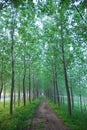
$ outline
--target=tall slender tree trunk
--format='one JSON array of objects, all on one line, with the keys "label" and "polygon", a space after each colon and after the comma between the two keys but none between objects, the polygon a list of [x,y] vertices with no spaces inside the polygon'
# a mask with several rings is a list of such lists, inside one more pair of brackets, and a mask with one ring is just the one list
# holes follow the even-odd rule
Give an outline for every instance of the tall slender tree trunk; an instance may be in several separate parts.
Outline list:
[{"label": "tall slender tree trunk", "polygon": [[64,94],[62,94],[63,106],[65,102],[63,101],[65,101],[64,98]]},{"label": "tall slender tree trunk", "polygon": [[33,101],[35,97],[35,81],[34,72],[33,74]]},{"label": "tall slender tree trunk", "polygon": [[11,86],[11,92],[10,105],[10,114],[14,113],[13,112],[13,99],[14,85],[14,27],[11,32],[12,45],[11,46],[11,59],[12,65],[11,63],[12,73]]},{"label": "tall slender tree trunk", "polygon": [[3,80],[4,82],[3,77],[3,73],[4,69],[3,64],[4,66],[3,61],[3,55],[2,57],[2,66],[1,79],[1,85],[0,94],[0,98],[1,100],[1,96],[3,88]]},{"label": "tall slender tree trunk", "polygon": [[84,109],[86,112],[86,100],[84,96]]},{"label": "tall slender tree trunk", "polygon": [[14,90],[14,107],[15,109],[16,101],[16,97],[15,88]]},{"label": "tall slender tree trunk", "polygon": [[65,83],[67,95],[68,105],[68,115],[71,116],[71,104],[70,95],[68,81],[67,70],[66,69],[65,56],[64,46],[63,33],[63,27],[62,14],[61,15],[61,41],[62,55],[63,65],[64,73]]},{"label": "tall slender tree trunk", "polygon": [[79,95],[80,101],[80,109],[82,113],[82,96],[81,91]]},{"label": "tall slender tree trunk", "polygon": [[38,99],[39,93],[38,84],[37,83],[36,90],[36,95]]},{"label": "tall slender tree trunk", "polygon": [[74,98],[73,93],[72,86],[70,86],[71,96],[72,105],[72,109],[74,109]]},{"label": "tall slender tree trunk", "polygon": [[4,107],[5,109],[5,104],[6,92],[6,87],[4,83]]},{"label": "tall slender tree trunk", "polygon": [[50,94],[50,99],[52,99],[53,101],[52,92],[52,77],[49,82]]},{"label": "tall slender tree trunk", "polygon": [[69,90],[68,81],[67,74],[65,61],[64,52],[64,46],[62,42],[62,52],[63,64],[64,72],[65,82],[67,95],[68,105],[68,114],[71,115],[71,105],[70,94]]},{"label": "tall slender tree trunk", "polygon": [[29,66],[29,100],[31,104],[31,74],[30,67],[30,63]]},{"label": "tall slender tree trunk", "polygon": [[20,73],[19,75],[19,79],[18,90],[18,106],[20,106]]},{"label": "tall slender tree trunk", "polygon": [[16,20],[16,14],[17,16],[16,9],[14,7],[13,3],[11,6],[12,7],[12,11],[11,16],[12,14],[11,25],[11,43],[12,41],[11,48],[11,88],[10,101],[10,114],[14,113],[13,112],[13,100],[14,86],[14,35],[15,27],[14,27],[16,23],[15,24]]},{"label": "tall slender tree trunk", "polygon": [[27,87],[27,93],[26,91],[27,97],[27,101],[29,98],[29,89]]},{"label": "tall slender tree trunk", "polygon": [[54,103],[56,103],[56,92],[55,79],[55,75],[54,68],[54,64],[52,60],[52,68],[53,78],[53,82],[54,92],[53,97],[54,95]]},{"label": "tall slender tree trunk", "polygon": [[55,83],[57,96],[58,104],[58,106],[60,106],[60,102],[59,93],[58,85],[57,78],[57,73],[56,62],[55,64]]},{"label": "tall slender tree trunk", "polygon": [[24,57],[24,69],[23,82],[23,94],[24,106],[26,105],[26,95],[25,86],[25,82],[26,70],[25,59],[25,55]]}]

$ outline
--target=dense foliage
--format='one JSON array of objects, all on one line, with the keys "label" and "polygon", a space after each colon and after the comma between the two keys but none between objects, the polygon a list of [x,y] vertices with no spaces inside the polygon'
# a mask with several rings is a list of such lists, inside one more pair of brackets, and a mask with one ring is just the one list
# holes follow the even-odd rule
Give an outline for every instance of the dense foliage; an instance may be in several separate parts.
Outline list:
[{"label": "dense foliage", "polygon": [[26,105],[26,98],[29,94],[29,100],[33,99],[39,95],[44,94],[60,104],[62,98],[66,99],[66,95],[68,98],[68,107],[74,107],[75,101],[79,101],[80,108],[82,112],[82,104],[86,105],[87,85],[87,43],[87,24],[86,20],[87,18],[87,14],[85,0],[74,0],[69,1],[65,0],[58,0],[60,1],[54,0],[24,0],[20,1],[20,0],[16,1],[12,0],[1,0],[0,3],[0,62],[0,97],[2,93],[4,97],[4,104],[5,102],[6,94],[12,93],[11,94],[10,112],[12,113],[13,95],[14,97],[14,102],[17,96],[20,103],[20,99],[23,91],[24,105]]}]

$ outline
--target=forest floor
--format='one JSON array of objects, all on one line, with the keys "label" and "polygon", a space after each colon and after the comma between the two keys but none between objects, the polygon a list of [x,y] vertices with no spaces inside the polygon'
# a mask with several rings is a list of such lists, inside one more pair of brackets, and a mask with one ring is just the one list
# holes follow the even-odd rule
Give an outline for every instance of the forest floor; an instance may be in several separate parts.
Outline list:
[{"label": "forest floor", "polygon": [[30,123],[28,128],[25,130],[69,130],[69,128],[68,127],[64,125],[63,121],[60,121],[62,120],[58,118],[52,109],[49,103],[44,99],[42,99],[41,103],[38,105],[35,111],[34,117],[30,120],[27,121]]}]

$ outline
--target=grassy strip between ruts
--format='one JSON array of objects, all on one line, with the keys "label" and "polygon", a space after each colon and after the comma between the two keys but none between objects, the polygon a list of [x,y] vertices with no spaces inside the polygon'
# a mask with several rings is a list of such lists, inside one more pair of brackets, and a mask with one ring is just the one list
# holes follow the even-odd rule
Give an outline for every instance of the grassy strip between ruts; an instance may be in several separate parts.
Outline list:
[{"label": "grassy strip between ruts", "polygon": [[72,110],[72,116],[70,116],[72,117],[68,116],[67,111],[67,107],[68,106],[64,105],[59,108],[57,104],[55,104],[50,100],[47,101],[50,103],[50,104],[52,108],[58,117],[63,120],[64,124],[68,126],[69,126],[70,129],[68,130],[87,130],[87,111],[83,111],[81,114],[80,110],[76,109]]},{"label": "grassy strip between ruts", "polygon": [[25,126],[26,128],[28,124],[27,124],[26,120],[28,120],[32,118],[36,107],[40,102],[40,98],[37,99],[30,104],[31,103],[26,103],[28,104],[24,107],[25,106],[18,107],[14,109],[13,115],[10,115],[8,112],[8,107],[6,110],[6,107],[3,111],[3,109],[0,109],[0,130],[24,130]]}]

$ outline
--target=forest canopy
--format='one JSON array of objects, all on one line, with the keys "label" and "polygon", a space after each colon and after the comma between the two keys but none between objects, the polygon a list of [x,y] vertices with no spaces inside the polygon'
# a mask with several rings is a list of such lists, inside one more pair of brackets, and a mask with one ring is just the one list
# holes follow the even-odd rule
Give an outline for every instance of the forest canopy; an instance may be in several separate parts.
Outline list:
[{"label": "forest canopy", "polygon": [[10,113],[12,113],[13,101],[14,95],[15,93],[18,97],[19,102],[23,92],[23,97],[24,105],[26,105],[26,98],[28,94],[30,102],[34,98],[40,95],[44,94],[52,99],[60,105],[60,101],[62,97],[67,97],[68,113],[71,116],[71,111],[74,106],[74,97],[78,99],[80,103],[80,108],[82,111],[82,102],[83,102],[82,98],[85,98],[87,94],[87,35],[87,4],[86,0],[38,0],[0,0],[0,59],[0,99],[3,94],[10,94]]}]

